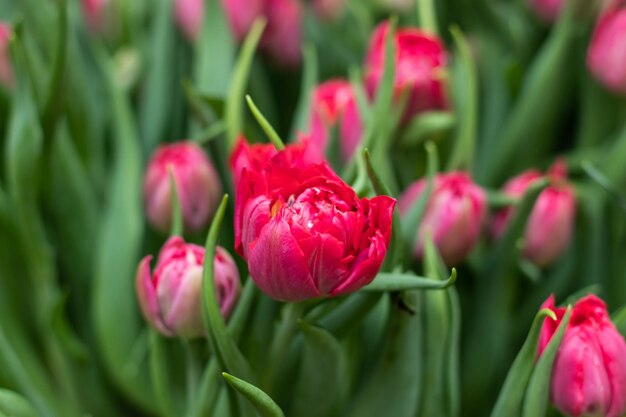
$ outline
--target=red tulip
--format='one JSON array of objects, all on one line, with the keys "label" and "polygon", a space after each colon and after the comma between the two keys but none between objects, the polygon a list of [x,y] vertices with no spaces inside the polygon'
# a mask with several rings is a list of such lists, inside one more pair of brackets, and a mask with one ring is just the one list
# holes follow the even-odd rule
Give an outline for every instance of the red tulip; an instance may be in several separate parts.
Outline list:
[{"label": "red tulip", "polygon": [[362,139],[363,129],[354,94],[351,84],[347,81],[335,79],[323,83],[316,87],[313,93],[311,124],[311,139],[314,145],[323,152],[327,149],[329,138],[329,131],[335,126],[339,126],[339,140],[342,158],[345,162],[350,159]]},{"label": "red tulip", "polygon": [[[437,175],[432,193],[428,201],[422,221],[417,232],[418,237],[414,253],[417,258],[422,259],[424,252],[425,236],[430,234],[444,262],[448,265],[453,265],[461,261],[471,252],[479,238],[486,212],[486,197],[484,192],[480,187],[473,183],[468,174],[461,172],[453,172]],[[422,179],[412,184],[399,199],[399,208],[401,216],[405,216],[426,187],[426,180]]]},{"label": "red tulip", "polygon": [[235,237],[236,249],[247,261],[251,277],[263,292],[276,300],[295,301],[311,298],[341,295],[355,291],[372,281],[381,267],[389,243],[395,199],[384,196],[360,200],[355,192],[336,175],[326,163],[303,165],[302,160],[294,157],[292,148],[288,148],[271,157],[262,167],[255,169],[244,169],[237,190],[235,209]]},{"label": "red tulip", "polygon": [[149,221],[156,229],[164,232],[169,230],[172,220],[172,205],[170,181],[168,171],[171,169],[175,182],[182,213],[185,229],[192,232],[198,232],[205,227],[220,201],[222,190],[220,178],[203,150],[197,144],[188,141],[164,145],[157,149],[150,160],[144,179],[144,204]]},{"label": "red tulip", "polygon": [[587,66],[596,79],[600,81],[606,88],[615,93],[626,95],[626,2],[620,2],[618,1],[613,3],[605,13],[600,18],[597,24],[590,44],[588,49],[587,62]]},{"label": "red tulip", "polygon": [[[525,229],[523,254],[528,259],[539,266],[547,266],[554,262],[568,247],[572,236],[576,207],[576,201],[573,189],[566,181],[567,173],[565,164],[558,159],[547,174],[553,183],[542,191],[536,201],[529,218]],[[544,177],[538,170],[529,170],[514,178],[505,184],[503,192],[512,197],[521,197],[529,186],[538,179]],[[506,208],[495,214],[492,224],[492,235],[497,238],[502,235],[513,213],[513,208]]]},{"label": "red tulip", "polygon": [[9,44],[13,31],[10,24],[0,22],[0,84],[5,87],[9,88],[13,86],[14,82],[14,77],[9,50]]},{"label": "red tulip", "polygon": [[[611,321],[603,301],[594,295],[590,295],[581,299],[576,303],[553,365],[551,381],[551,396],[553,404],[563,413],[574,417],[585,416],[620,417],[626,413],[626,343]],[[558,316],[556,321],[546,318],[542,327],[537,356],[541,355],[561,321],[566,308],[554,308],[554,297],[550,296],[541,308],[550,308]]]},{"label": "red tulip", "polygon": [[[426,110],[443,109],[448,107],[445,76],[447,56],[443,42],[438,38],[415,28],[403,28],[396,31],[393,38],[393,43],[395,48],[394,65],[395,74],[394,85],[394,93],[397,98],[407,89],[409,95],[404,117],[405,121],[417,114]],[[375,30],[370,41],[366,62],[366,85],[369,95],[373,97],[378,89],[384,71],[386,38],[389,31],[389,23],[382,23]]]},{"label": "red tulip", "polygon": [[[205,332],[202,316],[202,278],[205,249],[199,246],[185,243],[181,237],[172,237],[164,245],[159,255],[157,264],[153,274],[150,273],[150,262],[153,256],[146,256],[141,262],[137,271],[136,288],[141,309],[146,321],[164,335],[190,338],[202,336]],[[227,251],[217,246],[214,261],[214,275],[216,294],[221,313],[226,319],[232,310],[238,297],[240,287],[238,270],[234,261]]]}]

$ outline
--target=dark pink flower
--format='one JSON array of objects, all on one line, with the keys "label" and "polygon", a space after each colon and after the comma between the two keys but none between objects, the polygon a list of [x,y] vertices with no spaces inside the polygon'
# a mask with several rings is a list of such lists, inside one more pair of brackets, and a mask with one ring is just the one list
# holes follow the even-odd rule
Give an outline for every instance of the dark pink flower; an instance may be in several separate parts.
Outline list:
[{"label": "dark pink flower", "polygon": [[252,170],[244,169],[237,190],[235,209],[235,237],[236,249],[247,261],[251,277],[263,292],[278,300],[295,301],[311,298],[341,295],[355,291],[372,281],[380,269],[389,243],[395,199],[384,196],[360,200],[355,192],[336,175],[326,163],[304,165],[300,160],[295,160],[290,149],[286,149],[271,157],[262,167]]},{"label": "dark pink flower", "polygon": [[[524,247],[523,252],[525,257],[539,266],[547,266],[554,262],[568,247],[572,236],[576,207],[576,202],[574,190],[567,182],[567,168],[563,161],[557,160],[548,172],[548,178],[553,182],[541,192],[536,201],[527,223],[524,235]],[[503,192],[509,196],[518,198],[522,196],[530,185],[545,176],[536,170],[529,170],[512,179],[504,185]],[[494,216],[492,223],[492,234],[496,239],[502,235],[514,213],[513,209],[509,207],[497,212]]]},{"label": "dark pink flower", "polygon": [[565,4],[565,0],[528,0],[528,3],[533,12],[542,20],[548,23],[552,23],[556,21],[560,14]]},{"label": "dark pink flower", "polygon": [[[486,213],[486,197],[484,191],[472,181],[468,174],[461,171],[436,175],[433,191],[428,201],[422,221],[417,231],[418,237],[414,253],[420,260],[423,256],[426,235],[430,234],[444,262],[448,265],[453,265],[461,261],[471,252],[479,238]],[[399,208],[401,216],[405,216],[416,201],[421,196],[427,185],[426,180],[422,179],[412,184],[399,199]]]},{"label": "dark pink flower", "polygon": [[[395,98],[399,98],[404,91],[408,91],[408,100],[404,117],[405,121],[417,114],[426,110],[444,109],[448,107],[445,73],[447,62],[447,54],[443,42],[438,38],[415,28],[403,28],[396,31],[392,42],[395,48],[394,65],[395,74],[394,85]],[[366,60],[366,85],[368,93],[373,98],[376,94],[384,72],[385,54],[385,42],[389,28],[389,24],[385,22],[378,26],[371,37]]]},{"label": "dark pink flower", "polygon": [[626,2],[620,2],[618,1],[613,3],[605,13],[600,18],[597,24],[590,44],[588,49],[587,60],[587,67],[596,79],[602,83],[606,88],[615,93],[626,95]]},{"label": "dark pink flower", "polygon": [[0,22],[0,84],[5,87],[9,88],[13,86],[14,82],[14,77],[9,48],[9,44],[13,31],[11,24]]},{"label": "dark pink flower", "polygon": [[[576,302],[553,366],[551,381],[551,396],[553,404],[563,413],[574,417],[585,416],[620,417],[626,413],[626,343],[611,321],[603,301],[594,295],[589,295]],[[564,316],[565,308],[555,308],[554,297],[550,296],[541,307],[550,309],[558,316],[556,321],[546,317],[542,328],[538,348],[538,357],[542,354]]]},{"label": "dark pink flower", "polygon": [[87,27],[93,32],[98,32],[102,30],[104,25],[106,9],[110,0],[81,0],[82,7],[83,13]]},{"label": "dark pink flower", "polygon": [[[160,252],[154,274],[150,273],[150,262],[153,256],[146,256],[139,265],[136,280],[136,288],[141,309],[146,321],[164,335],[191,338],[203,336],[205,332],[202,316],[202,279],[205,250],[199,246],[185,243],[181,237],[172,237],[166,243]],[[227,251],[217,246],[214,261],[214,275],[216,294],[221,314],[227,318],[232,310],[238,297],[240,286],[238,271],[233,259]]]},{"label": "dark pink flower", "polygon": [[189,41],[194,41],[198,38],[202,25],[204,14],[204,0],[175,0],[174,5],[174,15],[176,23],[182,32]]},{"label": "dark pink flower", "polygon": [[180,203],[185,229],[192,232],[198,232],[205,226],[216,209],[221,197],[222,189],[220,178],[202,148],[190,141],[185,141],[162,146],[156,150],[149,162],[144,179],[144,204],[149,221],[158,230],[165,232],[170,228],[172,217],[172,207],[171,190],[168,170],[172,171]]},{"label": "dark pink flower", "polygon": [[363,133],[363,128],[358,111],[356,100],[351,84],[347,81],[339,79],[334,79],[325,82],[316,87],[313,93],[311,112],[311,141],[321,152],[325,152],[329,141],[329,131],[338,125],[339,142],[342,158],[345,162],[350,159],[361,141]]}]

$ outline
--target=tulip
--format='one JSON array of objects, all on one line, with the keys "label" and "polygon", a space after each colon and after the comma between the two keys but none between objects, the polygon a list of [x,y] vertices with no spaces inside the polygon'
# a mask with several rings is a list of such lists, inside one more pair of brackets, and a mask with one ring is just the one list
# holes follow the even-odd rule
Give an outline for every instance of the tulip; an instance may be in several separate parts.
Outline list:
[{"label": "tulip", "polygon": [[12,28],[10,24],[0,22],[0,85],[9,88],[13,86],[14,82],[14,77],[9,50],[9,46],[12,35]]},{"label": "tulip", "polygon": [[221,0],[225,12],[236,40],[240,42],[244,39],[256,17],[265,16],[267,20],[267,25],[261,39],[260,48],[270,55],[276,62],[286,67],[294,67],[300,64],[301,58],[301,48],[302,6],[298,0]]},{"label": "tulip", "polygon": [[[395,51],[394,62],[395,77],[394,82],[394,96],[399,99],[403,92],[408,90],[408,99],[404,115],[404,121],[423,111],[447,108],[445,73],[447,60],[447,56],[443,42],[435,36],[414,28],[398,29],[392,38]],[[370,97],[374,97],[380,84],[384,70],[386,37],[389,32],[389,24],[385,22],[378,26],[371,37],[366,60],[366,87]]]},{"label": "tulip", "polygon": [[348,161],[355,151],[362,138],[363,129],[354,94],[351,84],[345,80],[335,79],[323,83],[316,87],[313,93],[312,108],[312,114],[311,139],[314,145],[322,152],[326,150],[329,140],[329,131],[335,126],[339,125],[339,138],[342,157],[344,161]]},{"label": "tulip", "polygon": [[[202,315],[202,277],[205,252],[203,247],[185,243],[182,238],[176,236],[170,238],[162,248],[153,275],[150,271],[150,262],[153,256],[146,256],[139,264],[136,280],[136,288],[141,310],[147,322],[165,336],[179,336],[185,338],[202,337],[205,333]],[[216,295],[221,314],[227,319],[238,298],[240,286],[239,275],[235,262],[226,250],[218,246],[214,257],[214,276]]]},{"label": "tulip", "polygon": [[[576,201],[573,189],[566,181],[567,173],[567,168],[561,160],[557,160],[551,168],[548,174],[551,184],[539,194],[525,227],[523,256],[542,268],[551,264],[568,248],[572,236],[576,207]],[[503,192],[509,196],[518,198],[522,196],[531,184],[544,176],[538,170],[529,170],[514,178],[505,184]],[[492,224],[492,234],[496,239],[503,234],[513,214],[513,209],[508,207],[495,214]]]},{"label": "tulip", "polygon": [[189,41],[193,41],[198,38],[202,25],[204,13],[204,0],[175,0],[174,5],[174,14],[176,23],[182,32]]},{"label": "tulip", "polygon": [[626,41],[626,3],[615,2],[600,18],[597,24],[590,44],[588,49],[587,62],[587,66],[595,78],[599,81],[608,89],[616,94],[626,95]]},{"label": "tulip", "polygon": [[378,272],[386,254],[390,238],[395,200],[384,195],[370,199],[359,199],[355,192],[335,174],[325,162],[314,164],[303,164],[301,159],[294,157],[292,148],[286,148],[276,154],[257,169],[244,169],[237,187],[235,207],[235,244],[237,252],[247,261],[250,275],[260,289],[274,299],[293,302],[312,298],[337,296],[355,291],[372,281]]},{"label": "tulip", "polygon": [[347,0],[312,0],[312,8],[314,13],[320,18],[324,20],[333,20],[340,16],[345,8]]},{"label": "tulip", "polygon": [[[448,265],[453,265],[463,260],[471,251],[478,240],[486,213],[486,198],[485,193],[480,187],[473,183],[468,174],[461,172],[453,172],[437,175],[434,180],[434,186],[426,207],[425,212],[417,233],[417,241],[413,252],[418,259],[423,259],[425,238],[429,233],[444,262]],[[426,180],[422,179],[412,184],[399,199],[399,210],[402,217],[406,216],[411,208],[420,197],[427,185]]]},{"label": "tulip", "polygon": [[165,232],[169,230],[172,220],[172,191],[170,185],[169,170],[173,175],[180,204],[185,229],[191,232],[198,232],[204,228],[216,209],[221,197],[222,189],[219,177],[204,151],[197,144],[188,141],[164,145],[157,149],[150,160],[144,179],[144,204],[149,221],[158,230]]},{"label": "tulip", "polygon": [[547,23],[552,23],[556,21],[565,5],[565,0],[528,0],[528,3],[531,9],[539,18]]},{"label": "tulip", "polygon": [[[553,364],[551,380],[551,399],[558,410],[567,415],[575,417],[586,416],[621,417],[626,413],[626,342],[611,321],[604,302],[594,295],[588,295],[577,302],[573,307],[572,314]],[[560,323],[565,312],[565,308],[554,308],[554,297],[550,296],[541,308],[550,308],[557,316],[556,321],[546,317],[541,331],[538,349],[538,357],[542,354],[547,345]]]},{"label": "tulip", "polygon": [[93,32],[97,32],[101,30],[104,23],[105,15],[106,8],[110,0],[81,0],[82,8],[86,23],[88,28]]}]

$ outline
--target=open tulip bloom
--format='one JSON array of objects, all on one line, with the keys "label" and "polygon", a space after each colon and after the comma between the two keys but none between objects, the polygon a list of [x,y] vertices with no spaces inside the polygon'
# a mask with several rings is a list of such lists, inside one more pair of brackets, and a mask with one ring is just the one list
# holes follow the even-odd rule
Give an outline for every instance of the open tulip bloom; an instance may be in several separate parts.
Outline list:
[{"label": "open tulip bloom", "polygon": [[626,0],[0,0],[0,417],[207,417],[626,417]]}]

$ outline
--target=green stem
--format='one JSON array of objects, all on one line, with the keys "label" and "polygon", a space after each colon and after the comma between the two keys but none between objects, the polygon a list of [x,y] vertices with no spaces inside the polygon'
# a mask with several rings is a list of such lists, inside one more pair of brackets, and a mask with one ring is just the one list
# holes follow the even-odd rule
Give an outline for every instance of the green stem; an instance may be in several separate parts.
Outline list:
[{"label": "green stem", "polygon": [[439,34],[436,15],[436,9],[434,0],[417,0],[418,21],[420,22],[420,27],[434,34]]},{"label": "green stem", "polygon": [[155,396],[159,408],[163,416],[172,417],[176,415],[173,411],[172,405],[170,401],[170,391],[168,387],[166,371],[165,366],[166,362],[163,356],[163,344],[160,336],[155,330],[151,330],[150,362],[152,383]]},{"label": "green stem", "polygon": [[185,352],[186,372],[187,407],[188,413],[192,410],[197,401],[198,385],[199,380],[198,355],[191,341],[187,340],[183,340],[182,344]]}]

